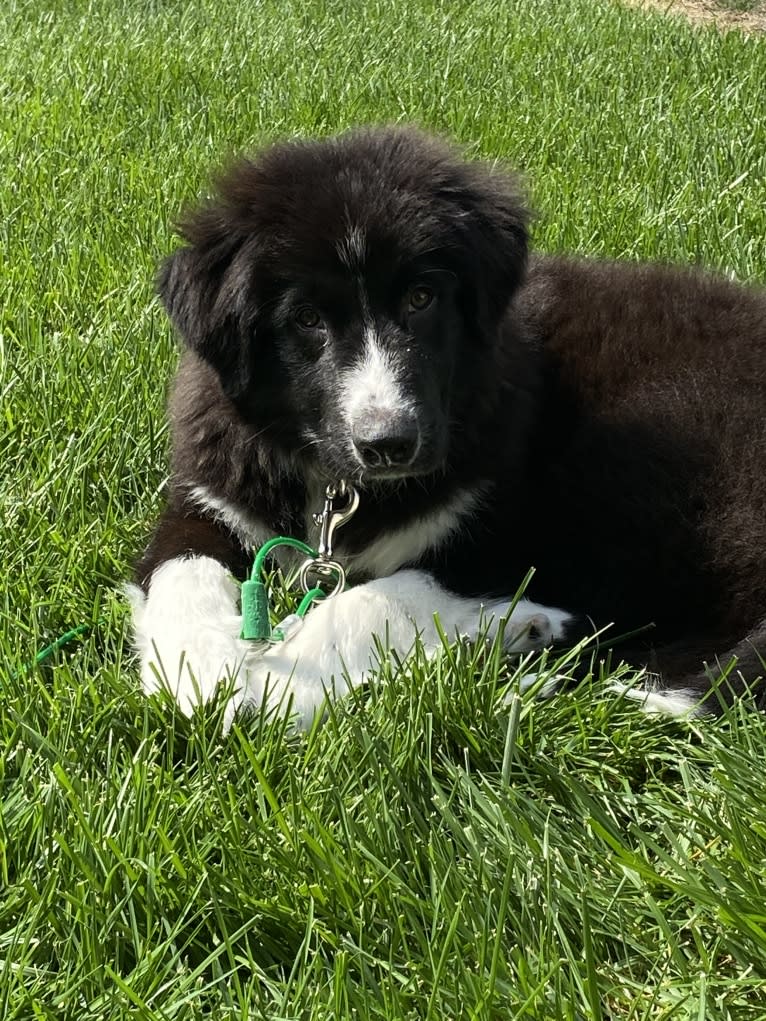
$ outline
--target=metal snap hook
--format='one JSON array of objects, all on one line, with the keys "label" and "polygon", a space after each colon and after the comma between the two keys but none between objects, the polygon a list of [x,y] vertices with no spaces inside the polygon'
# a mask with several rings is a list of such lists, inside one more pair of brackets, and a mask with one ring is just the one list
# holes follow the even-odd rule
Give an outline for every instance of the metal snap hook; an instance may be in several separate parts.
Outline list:
[{"label": "metal snap hook", "polygon": [[[346,580],[345,571],[341,564],[332,559],[335,531],[349,521],[359,506],[359,494],[355,488],[343,479],[326,487],[323,511],[313,514],[313,520],[320,530],[319,540],[317,545],[318,555],[305,561],[299,571],[299,581],[307,593],[312,586],[309,580],[310,574],[326,584],[333,583],[333,589],[326,595],[330,597],[339,594],[345,588]],[[346,497],[345,503],[337,508],[336,501],[340,498]]]},{"label": "metal snap hook", "polygon": [[[320,560],[328,560],[332,558],[333,550],[332,545],[335,531],[346,524],[356,511],[359,505],[359,494],[355,487],[341,479],[337,484],[327,485],[323,510],[313,516],[314,523],[321,529],[317,548]],[[338,497],[347,497],[345,504],[336,508],[335,503]]]}]

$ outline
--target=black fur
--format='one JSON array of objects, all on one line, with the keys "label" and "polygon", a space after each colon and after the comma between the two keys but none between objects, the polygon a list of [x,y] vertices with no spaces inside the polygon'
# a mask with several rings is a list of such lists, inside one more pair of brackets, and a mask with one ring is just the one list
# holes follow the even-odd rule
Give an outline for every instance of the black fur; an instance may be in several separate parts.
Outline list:
[{"label": "black fur", "polygon": [[[620,654],[661,672],[664,686],[709,691],[707,671],[737,655],[739,664],[720,691],[725,699],[761,676],[766,635],[766,295],[705,273],[670,267],[539,257],[526,266],[526,212],[512,180],[482,164],[462,162],[447,146],[410,129],[370,129],[326,141],[284,143],[232,168],[218,183],[216,198],[187,217],[182,230],[187,244],[170,257],[159,275],[159,292],[186,345],[171,403],[173,470],[168,508],[137,571],[145,587],[158,563],[186,552],[213,555],[242,575],[250,558],[233,533],[198,512],[187,494],[198,485],[263,522],[268,533],[304,533],[308,487],[340,477],[360,478],[338,399],[338,378],[359,353],[365,316],[397,358],[414,402],[422,441],[417,461],[398,477],[361,476],[362,507],[342,535],[341,554],[352,555],[381,534],[440,508],[459,489],[484,486],[483,510],[445,545],[424,553],[418,563],[457,593],[510,595],[531,566],[536,567],[528,597],[585,614],[620,635],[651,624],[651,630],[620,648]],[[426,312],[405,311],[406,295],[424,280],[436,298]],[[364,232],[365,253],[356,263],[342,247],[352,227]],[[322,332],[299,326],[295,313],[306,305],[322,311]]]}]

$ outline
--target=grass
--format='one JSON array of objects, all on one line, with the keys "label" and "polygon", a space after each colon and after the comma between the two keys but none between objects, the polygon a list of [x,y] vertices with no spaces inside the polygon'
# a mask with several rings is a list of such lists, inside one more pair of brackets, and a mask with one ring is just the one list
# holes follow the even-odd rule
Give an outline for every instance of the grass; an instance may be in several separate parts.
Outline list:
[{"label": "grass", "polygon": [[[226,154],[290,133],[329,133],[363,121],[414,120],[460,139],[472,154],[509,161],[525,172],[537,211],[536,243],[545,249],[705,263],[748,280],[764,280],[766,125],[761,116],[766,42],[699,30],[595,0],[408,4],[401,0],[219,0],[215,3],[8,0],[0,15],[0,232],[1,550],[0,615],[0,870],[0,1015],[5,1019],[486,1018],[763,1019],[766,1015],[766,797],[764,720],[740,714],[704,727],[646,718],[607,693],[599,668],[578,690],[547,703],[501,699],[514,677],[496,660],[459,647],[406,670],[384,669],[380,685],[333,708],[325,725],[298,739],[278,721],[245,721],[222,740],[215,707],[190,722],[137,694],[123,605],[115,592],[159,507],[166,466],[164,391],[176,357],[167,324],[152,299],[153,266],[172,244],[172,218]],[[32,672],[24,669],[36,650],[75,624],[89,622],[92,633]]]},{"label": "grass", "polygon": [[718,6],[731,11],[746,13],[754,12],[755,13],[762,11],[766,8],[762,0],[716,0]]}]

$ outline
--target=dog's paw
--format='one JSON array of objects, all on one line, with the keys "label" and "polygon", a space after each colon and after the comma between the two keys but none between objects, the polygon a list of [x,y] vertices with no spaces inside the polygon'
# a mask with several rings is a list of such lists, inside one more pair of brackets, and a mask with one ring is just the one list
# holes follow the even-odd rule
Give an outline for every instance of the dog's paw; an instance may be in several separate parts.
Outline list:
[{"label": "dog's paw", "polygon": [[[323,709],[328,697],[335,698],[362,684],[379,665],[380,651],[397,653],[402,659],[411,652],[419,632],[418,623],[410,613],[411,605],[397,597],[396,587],[385,579],[360,585],[316,604],[287,640],[270,644],[249,674],[243,696],[244,707],[258,707],[264,704],[290,714],[296,728],[309,727],[317,713]],[[434,584],[430,580],[423,585],[429,588]]]},{"label": "dog's paw", "polygon": [[297,726],[309,726],[328,696],[337,697],[364,682],[378,665],[380,654],[395,654],[400,661],[406,660],[418,642],[426,655],[434,655],[442,646],[442,633],[450,640],[461,637],[493,639],[503,628],[503,642],[508,652],[519,653],[537,650],[561,640],[572,615],[523,600],[517,602],[503,601],[485,604],[478,600],[458,597],[442,588],[430,574],[415,570],[403,570],[391,576],[363,584],[316,605],[290,640],[270,646],[248,673],[243,699],[244,706],[279,706],[284,712],[288,705]]},{"label": "dog's paw", "polygon": [[227,709],[227,719],[231,717],[241,701],[245,680],[258,654],[254,645],[239,638],[241,619],[237,608],[239,586],[222,565],[211,557],[175,558],[161,565],[152,576],[148,596],[133,584],[124,588],[132,609],[135,646],[139,654],[141,683],[146,694],[150,694],[163,689],[169,691],[185,714],[190,715],[194,708],[211,700],[222,683],[231,688],[231,694]]},{"label": "dog's paw", "polygon": [[469,612],[459,628],[465,636],[472,640],[482,636],[493,641],[502,630],[503,644],[508,652],[521,653],[536,651],[560,643],[567,634],[572,615],[565,611],[551,607],[547,607],[522,599],[514,605],[512,601],[502,600],[479,604]]},{"label": "dog's paw", "polygon": [[625,698],[638,702],[642,711],[648,715],[666,715],[691,718],[705,714],[700,692],[690,688],[662,687],[662,683],[656,675],[647,674],[639,685],[635,683],[629,684],[617,681],[610,682],[608,690]]},{"label": "dog's paw", "polygon": [[132,585],[126,588],[132,605],[135,643],[141,658],[141,680],[146,693],[167,689],[185,713],[210,700],[223,684],[229,692],[224,719],[227,728],[240,706],[291,714],[297,727],[308,727],[329,696],[338,696],[363,683],[377,666],[381,649],[405,660],[418,641],[428,656],[441,648],[442,636],[494,639],[502,627],[504,646],[516,654],[554,644],[564,633],[571,615],[523,600],[485,603],[446,592],[430,574],[410,569],[354,588],[316,605],[289,639],[271,645],[240,640],[239,587],[221,563],[205,556],[168,560],[153,573],[148,596]]}]

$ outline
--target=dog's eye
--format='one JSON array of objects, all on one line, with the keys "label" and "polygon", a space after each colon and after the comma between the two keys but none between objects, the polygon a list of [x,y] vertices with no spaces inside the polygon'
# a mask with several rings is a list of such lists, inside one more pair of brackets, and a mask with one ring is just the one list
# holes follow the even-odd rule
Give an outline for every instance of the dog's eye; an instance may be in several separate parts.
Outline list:
[{"label": "dog's eye", "polygon": [[297,310],[295,314],[295,319],[299,327],[305,330],[314,330],[322,327],[322,319],[318,312],[313,307],[306,306]]},{"label": "dog's eye", "polygon": [[434,292],[427,287],[421,285],[417,285],[409,292],[408,301],[408,311],[413,312],[421,311],[430,306],[434,299]]}]

